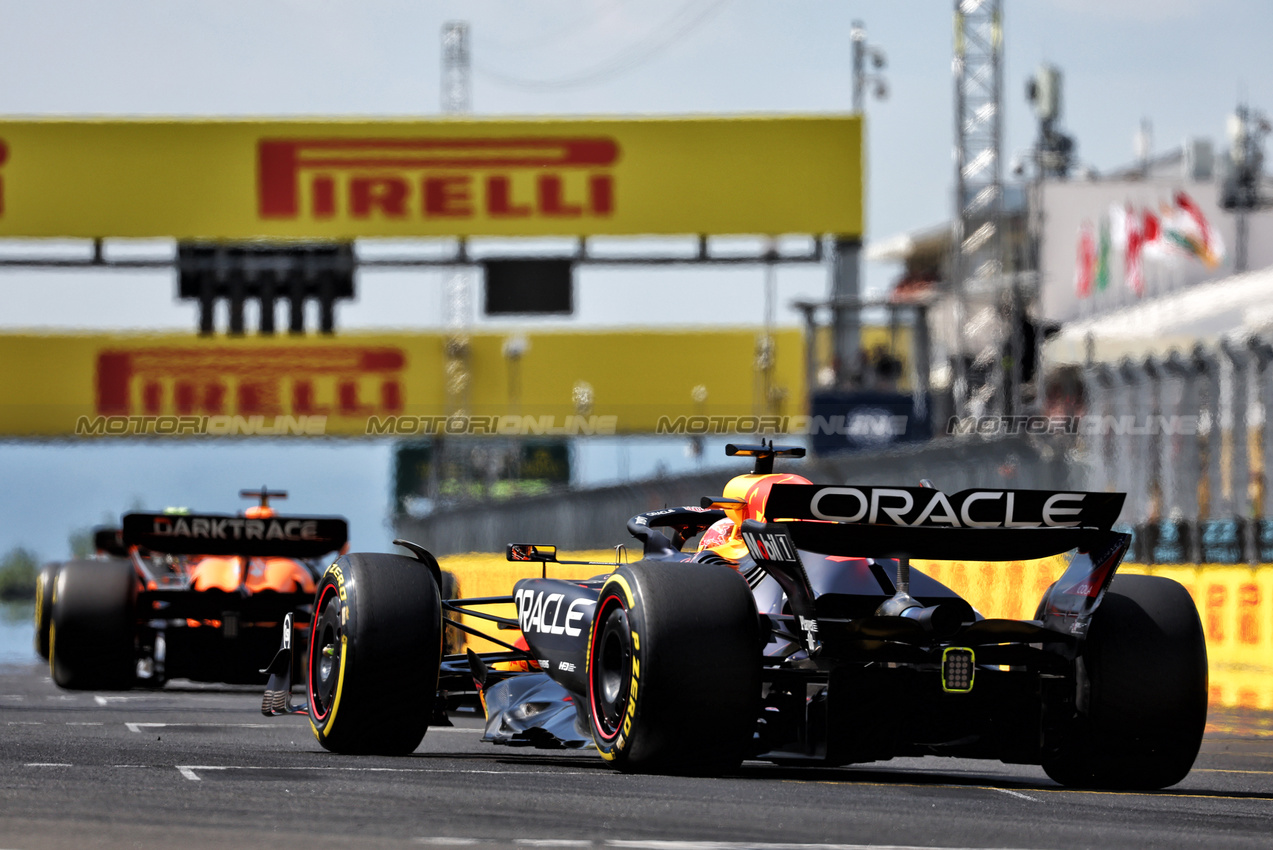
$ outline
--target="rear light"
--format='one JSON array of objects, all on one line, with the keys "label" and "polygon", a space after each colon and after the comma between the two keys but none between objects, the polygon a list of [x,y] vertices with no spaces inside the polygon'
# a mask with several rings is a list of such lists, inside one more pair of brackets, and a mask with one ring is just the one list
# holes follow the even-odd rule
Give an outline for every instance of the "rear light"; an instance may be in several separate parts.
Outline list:
[{"label": "rear light", "polygon": [[942,682],[944,691],[950,693],[969,693],[973,688],[975,672],[975,654],[971,648],[950,647],[943,650],[942,661]]}]

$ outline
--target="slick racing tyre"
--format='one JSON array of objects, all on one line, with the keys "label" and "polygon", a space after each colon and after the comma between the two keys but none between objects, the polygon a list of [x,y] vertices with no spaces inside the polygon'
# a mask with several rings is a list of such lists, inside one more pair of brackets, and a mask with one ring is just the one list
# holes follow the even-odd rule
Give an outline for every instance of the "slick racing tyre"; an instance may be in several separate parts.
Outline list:
[{"label": "slick racing tyre", "polygon": [[427,566],[413,559],[391,554],[349,554],[328,567],[318,585],[306,667],[310,721],[320,745],[333,752],[352,754],[407,755],[414,751],[427,731],[437,693],[442,637],[442,613],[439,590]]},{"label": "slick racing tyre", "polygon": [[749,753],[759,711],[761,648],[757,610],[747,582],[733,569],[723,565],[644,562],[618,567],[601,589],[589,637],[587,671],[592,736],[602,756],[624,771],[636,772],[717,775],[733,770]]},{"label": "slick racing tyre", "polygon": [[132,687],[136,678],[136,654],[135,650],[137,579],[131,563],[121,560],[91,561],[69,561],[60,567],[52,586],[49,634],[49,659],[51,676],[56,684],[66,689],[126,689]]},{"label": "slick racing tyre", "polygon": [[1205,725],[1208,696],[1208,668],[1203,628],[1190,595],[1179,583],[1162,577],[1117,575],[1093,617],[1081,652],[1077,716],[1059,740],[1046,746],[1042,767],[1053,780],[1068,786],[1157,790],[1178,783],[1189,773],[1199,749]]},{"label": "slick racing tyre", "polygon": [[46,563],[41,567],[37,577],[34,615],[35,625],[35,648],[38,655],[47,662],[49,656],[49,637],[52,609],[53,584],[61,565],[57,563]]}]

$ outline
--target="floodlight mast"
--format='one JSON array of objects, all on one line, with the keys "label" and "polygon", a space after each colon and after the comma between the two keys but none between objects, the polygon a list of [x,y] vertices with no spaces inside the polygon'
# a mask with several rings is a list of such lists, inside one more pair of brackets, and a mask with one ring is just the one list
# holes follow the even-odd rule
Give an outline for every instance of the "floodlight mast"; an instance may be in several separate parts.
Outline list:
[{"label": "floodlight mast", "polygon": [[450,21],[444,24],[442,34],[442,111],[447,114],[467,114],[471,112],[471,65],[467,21]]},{"label": "floodlight mast", "polygon": [[[995,333],[982,351],[970,352],[964,329],[969,322],[970,293],[991,295],[990,309],[995,309],[1003,283],[1002,220],[1003,193],[1001,166],[1002,13],[1000,0],[955,0],[955,43],[953,67],[955,87],[955,209],[951,271],[955,305],[954,400],[957,415],[984,414],[996,408],[1009,413],[1008,384],[1002,373],[1002,359],[993,349],[1000,343]],[[969,376],[969,360],[984,365],[985,376]]]},{"label": "floodlight mast", "polygon": [[1234,252],[1234,272],[1247,271],[1249,232],[1248,217],[1250,213],[1270,206],[1270,201],[1261,195],[1264,138],[1273,130],[1267,116],[1242,102],[1230,117],[1227,128],[1230,147],[1226,159],[1226,171],[1221,190],[1221,207],[1234,213],[1236,234]]}]

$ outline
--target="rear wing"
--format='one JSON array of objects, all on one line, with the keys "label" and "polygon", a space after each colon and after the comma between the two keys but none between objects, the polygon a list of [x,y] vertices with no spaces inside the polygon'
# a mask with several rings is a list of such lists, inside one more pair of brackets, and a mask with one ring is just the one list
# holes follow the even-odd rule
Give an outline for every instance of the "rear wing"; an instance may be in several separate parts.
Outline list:
[{"label": "rear wing", "polygon": [[788,530],[797,547],[818,552],[871,557],[999,561],[1032,559],[1100,545],[1121,513],[1126,494],[1065,491],[974,489],[948,495],[931,488],[774,484],[764,510],[770,522],[788,522]]},{"label": "rear wing", "polygon": [[124,547],[137,546],[154,552],[178,555],[235,555],[253,557],[280,557],[313,558],[341,549],[348,540],[347,520],[337,517],[275,516],[264,518],[246,518],[241,516],[214,514],[129,513],[123,516],[121,539]]},{"label": "rear wing", "polygon": [[812,588],[800,560],[799,551],[867,558],[998,561],[1031,560],[1078,550],[1046,599],[1043,615],[1043,627],[1080,638],[1130,544],[1130,536],[1112,531],[1126,494],[1031,490],[967,490],[951,495],[929,488],[776,484],[772,487],[765,509],[769,522],[746,520],[741,527],[742,537],[756,563],[775,577],[786,590],[794,613],[817,616]]}]

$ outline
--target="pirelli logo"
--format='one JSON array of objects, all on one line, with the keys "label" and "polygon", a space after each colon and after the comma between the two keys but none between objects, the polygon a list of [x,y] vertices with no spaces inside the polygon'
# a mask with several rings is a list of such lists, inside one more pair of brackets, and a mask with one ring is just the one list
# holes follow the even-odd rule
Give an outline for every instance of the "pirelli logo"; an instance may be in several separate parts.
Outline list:
[{"label": "pirelli logo", "polygon": [[607,137],[528,137],[502,138],[263,139],[258,142],[258,212],[261,218],[278,220],[373,219],[385,220],[548,219],[609,218],[615,213],[616,195],[613,168],[621,153],[617,141]]},{"label": "pirelli logo", "polygon": [[406,357],[401,349],[388,346],[308,346],[304,347],[187,348],[165,347],[99,351],[96,367],[96,413],[107,416],[146,415],[276,415],[361,417],[399,413],[403,410]]}]

